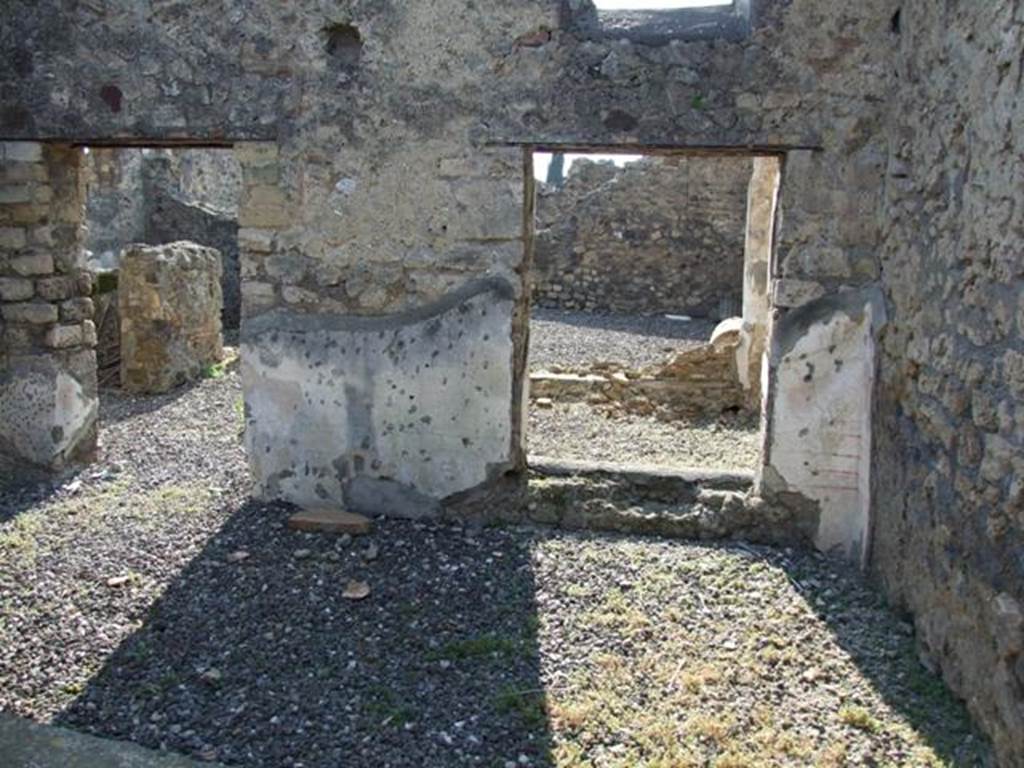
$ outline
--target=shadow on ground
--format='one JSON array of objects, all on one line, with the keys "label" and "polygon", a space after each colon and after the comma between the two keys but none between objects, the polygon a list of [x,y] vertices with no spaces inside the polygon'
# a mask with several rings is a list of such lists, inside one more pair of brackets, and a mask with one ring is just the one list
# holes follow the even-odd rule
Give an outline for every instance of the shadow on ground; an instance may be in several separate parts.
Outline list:
[{"label": "shadow on ground", "polygon": [[[139,630],[126,639],[55,722],[95,733],[230,763],[276,766],[503,764],[522,760],[538,766],[548,763],[549,733],[542,706],[535,597],[528,536],[500,530],[467,531],[462,528],[383,521],[371,536],[354,539],[303,534],[284,528],[289,508],[248,503],[237,510],[152,607]],[[370,596],[356,601],[342,596],[350,580],[366,582]]]}]

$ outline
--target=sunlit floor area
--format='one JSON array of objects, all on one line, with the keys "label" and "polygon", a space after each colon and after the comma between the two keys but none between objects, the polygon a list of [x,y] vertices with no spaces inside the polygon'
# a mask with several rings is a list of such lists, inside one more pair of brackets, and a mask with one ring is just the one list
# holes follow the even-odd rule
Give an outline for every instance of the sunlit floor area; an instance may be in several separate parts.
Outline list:
[{"label": "sunlit floor area", "polygon": [[328,536],[295,532],[284,526],[291,509],[248,501],[237,374],[219,371],[197,385],[150,399],[103,393],[101,461],[73,479],[0,498],[0,709],[38,720],[230,765],[318,768],[345,766],[928,766],[981,764],[981,748],[961,707],[916,659],[911,628],[893,615],[860,576],[814,553],[735,544],[719,545],[515,527],[475,527],[380,519],[368,537]]}]

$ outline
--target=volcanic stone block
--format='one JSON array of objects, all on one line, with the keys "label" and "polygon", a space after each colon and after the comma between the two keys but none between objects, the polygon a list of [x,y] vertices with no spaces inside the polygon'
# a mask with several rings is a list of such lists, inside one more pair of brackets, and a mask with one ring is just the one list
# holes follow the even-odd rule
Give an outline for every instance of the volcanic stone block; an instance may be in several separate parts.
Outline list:
[{"label": "volcanic stone block", "polygon": [[184,241],[158,246],[131,245],[122,253],[119,281],[119,307],[121,327],[121,369],[122,385],[126,390],[143,393],[165,392],[183,383],[199,378],[205,368],[222,359],[221,311],[222,307],[221,278],[221,257],[218,251]]}]

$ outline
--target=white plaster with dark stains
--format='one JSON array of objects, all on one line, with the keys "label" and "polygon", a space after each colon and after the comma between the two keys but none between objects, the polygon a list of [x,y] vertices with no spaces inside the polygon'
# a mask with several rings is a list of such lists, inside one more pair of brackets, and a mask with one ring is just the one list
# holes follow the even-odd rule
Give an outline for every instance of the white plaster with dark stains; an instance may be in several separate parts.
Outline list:
[{"label": "white plaster with dark stains", "polygon": [[442,301],[411,313],[371,318],[273,313],[253,320],[242,344],[242,375],[247,411],[246,440],[251,463],[261,495],[286,499],[301,505],[340,503],[366,511],[413,516],[436,513],[442,499],[488,482],[495,468],[512,467],[514,458],[510,415],[513,375],[512,333],[513,289],[502,280],[476,280]]}]

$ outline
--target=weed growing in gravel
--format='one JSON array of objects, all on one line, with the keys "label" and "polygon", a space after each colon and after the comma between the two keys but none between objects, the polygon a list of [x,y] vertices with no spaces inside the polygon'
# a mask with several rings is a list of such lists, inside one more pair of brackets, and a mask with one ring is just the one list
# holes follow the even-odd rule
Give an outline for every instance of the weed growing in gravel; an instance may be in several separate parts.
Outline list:
[{"label": "weed growing in gravel", "polygon": [[528,729],[541,729],[547,721],[548,713],[546,697],[542,690],[517,690],[510,687],[502,690],[495,698],[494,704],[497,711],[503,714],[515,713]]},{"label": "weed growing in gravel", "polygon": [[33,556],[36,548],[36,536],[42,528],[41,514],[25,512],[0,526],[0,554],[5,550],[10,553],[21,556]]},{"label": "weed growing in gravel", "polygon": [[514,639],[490,633],[474,637],[447,642],[440,650],[428,652],[427,661],[436,661],[445,660],[452,661],[478,657],[515,654],[519,644]]},{"label": "weed growing in gravel", "polygon": [[245,424],[245,405],[243,396],[238,396],[234,402],[234,409],[240,431],[244,432]]},{"label": "weed growing in gravel", "polygon": [[226,362],[220,362],[218,363],[208,364],[201,370],[201,378],[206,379],[220,379],[225,376],[227,364]]},{"label": "weed growing in gravel", "polygon": [[369,691],[371,699],[363,708],[364,715],[378,726],[402,727],[408,722],[415,720],[418,714],[414,708],[403,702],[400,696],[391,689],[384,686],[372,686]]},{"label": "weed growing in gravel", "polygon": [[872,734],[877,733],[881,728],[880,724],[867,710],[862,707],[856,706],[846,706],[839,710],[840,720],[847,725]]}]

